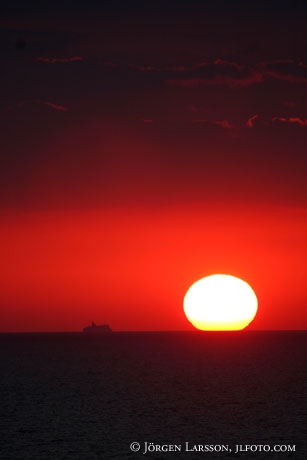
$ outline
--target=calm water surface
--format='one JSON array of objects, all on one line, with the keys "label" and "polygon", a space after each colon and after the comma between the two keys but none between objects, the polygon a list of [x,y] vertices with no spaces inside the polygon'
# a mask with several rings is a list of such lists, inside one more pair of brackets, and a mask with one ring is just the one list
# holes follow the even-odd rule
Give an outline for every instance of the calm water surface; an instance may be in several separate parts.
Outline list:
[{"label": "calm water surface", "polygon": [[[233,333],[114,333],[110,336],[88,337],[77,334],[54,334],[0,335],[0,398],[0,459],[80,460],[141,458],[162,459],[240,458],[257,459],[307,459],[306,401],[307,397],[307,332],[242,332]],[[297,451],[279,453],[244,452],[234,453],[236,444],[294,445]],[[190,446],[226,444],[232,448],[232,452],[185,452],[185,442]],[[182,451],[154,452],[143,454],[145,442],[157,445],[180,445]],[[140,444],[140,452],[132,452],[129,445],[134,441]]]}]

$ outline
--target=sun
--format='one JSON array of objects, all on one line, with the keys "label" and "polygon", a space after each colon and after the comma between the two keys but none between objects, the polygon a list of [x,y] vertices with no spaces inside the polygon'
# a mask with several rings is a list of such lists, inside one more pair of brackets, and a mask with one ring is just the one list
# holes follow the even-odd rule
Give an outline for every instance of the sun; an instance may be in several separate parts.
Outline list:
[{"label": "sun", "polygon": [[205,330],[240,330],[245,328],[254,318],[257,312],[258,306],[258,301],[255,293],[249,284],[241,279],[231,275],[219,274],[215,274],[203,278],[195,282],[188,290],[184,298],[184,311],[188,320],[198,329]]}]

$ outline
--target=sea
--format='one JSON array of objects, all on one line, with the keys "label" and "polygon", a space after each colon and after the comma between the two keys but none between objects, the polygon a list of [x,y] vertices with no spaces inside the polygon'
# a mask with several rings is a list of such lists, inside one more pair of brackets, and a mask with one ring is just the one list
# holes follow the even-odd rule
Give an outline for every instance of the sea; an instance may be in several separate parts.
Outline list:
[{"label": "sea", "polygon": [[81,333],[11,334],[0,334],[0,460],[35,460],[180,459],[307,459],[307,331],[242,331],[235,332],[117,332],[102,336],[87,336]]}]

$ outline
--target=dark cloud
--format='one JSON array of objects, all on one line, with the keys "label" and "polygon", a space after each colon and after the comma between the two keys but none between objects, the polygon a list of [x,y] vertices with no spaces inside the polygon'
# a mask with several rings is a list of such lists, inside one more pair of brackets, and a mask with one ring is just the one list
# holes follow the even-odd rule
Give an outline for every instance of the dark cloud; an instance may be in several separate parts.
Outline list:
[{"label": "dark cloud", "polygon": [[307,83],[307,76],[299,76],[299,75],[283,73],[275,71],[266,71],[265,75],[273,79],[278,80],[282,80],[286,82],[293,83]]},{"label": "dark cloud", "polygon": [[200,62],[190,66],[186,65],[161,66],[145,65],[135,65],[131,67],[142,72],[173,72],[177,73],[198,71],[199,69],[203,69],[207,67],[215,66],[233,68],[239,71],[244,71],[244,66],[237,63],[228,61],[221,59],[216,59],[212,62]]},{"label": "dark cloud", "polygon": [[[157,65],[132,65],[129,67],[139,72],[152,73],[160,73],[164,74],[165,81],[168,86],[174,86],[188,88],[196,88],[209,85],[223,85],[231,87],[245,87],[261,83],[268,79],[272,79],[281,80],[292,83],[307,83],[307,65],[301,61],[297,62],[292,59],[277,59],[270,61],[261,62],[253,66],[242,64],[238,62],[225,60],[219,58],[209,62],[200,62],[193,65],[155,66]],[[117,67],[114,63],[112,67]]]},{"label": "dark cloud", "polygon": [[262,63],[258,66],[263,68],[263,73],[264,77],[279,80],[285,81],[291,83],[307,83],[307,66],[302,62],[297,62],[292,59],[279,59],[269,62]]},{"label": "dark cloud", "polygon": [[260,117],[258,116],[260,115],[256,114],[252,116],[247,120],[246,125],[247,127],[252,128],[254,127],[255,121],[255,120]]},{"label": "dark cloud", "polygon": [[199,119],[196,119],[192,120],[192,123],[196,125],[213,125],[218,126],[222,128],[227,130],[234,129],[234,125],[230,122],[227,120],[215,120]]},{"label": "dark cloud", "polygon": [[263,74],[257,70],[233,61],[229,61],[218,58],[212,61],[200,62],[189,66],[185,65],[168,66],[136,65],[131,67],[136,70],[142,72],[160,73],[164,74],[167,86],[176,86],[190,88],[195,88],[208,85],[224,85],[232,87],[243,86],[250,86],[250,85],[263,82]]},{"label": "dark cloud", "polygon": [[282,117],[273,117],[272,120],[272,122],[291,123],[296,124],[300,126],[307,127],[307,119],[305,119],[305,120],[299,117],[288,117],[290,118]]},{"label": "dark cloud", "polygon": [[237,78],[227,75],[217,75],[212,78],[195,78],[179,79],[175,79],[167,80],[166,83],[167,85],[172,86],[188,88],[197,88],[202,86],[215,85],[219,85],[228,86],[234,88],[242,86],[245,87],[255,84],[262,83],[264,79],[260,72],[254,72],[249,75],[243,76],[238,76]]},{"label": "dark cloud", "polygon": [[72,56],[74,57],[64,58],[57,58],[39,57],[35,58],[34,61],[39,62],[50,64],[63,63],[70,63],[80,61],[81,61],[84,59],[80,56]]},{"label": "dark cloud", "polygon": [[16,106],[10,107],[8,108],[11,110],[14,108],[20,108],[28,104],[35,104],[44,105],[53,109],[53,110],[60,111],[68,111],[68,107],[64,106],[65,105],[56,104],[46,100],[25,100],[27,101],[22,101],[17,104]]}]

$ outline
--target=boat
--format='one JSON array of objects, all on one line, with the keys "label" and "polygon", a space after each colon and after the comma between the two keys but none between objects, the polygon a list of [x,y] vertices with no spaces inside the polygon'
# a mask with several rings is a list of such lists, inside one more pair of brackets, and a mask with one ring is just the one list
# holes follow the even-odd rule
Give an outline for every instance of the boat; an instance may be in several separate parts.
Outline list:
[{"label": "boat", "polygon": [[92,324],[89,326],[83,328],[83,333],[87,334],[102,335],[108,334],[112,333],[112,330],[108,324],[98,325],[96,325],[93,321]]}]

